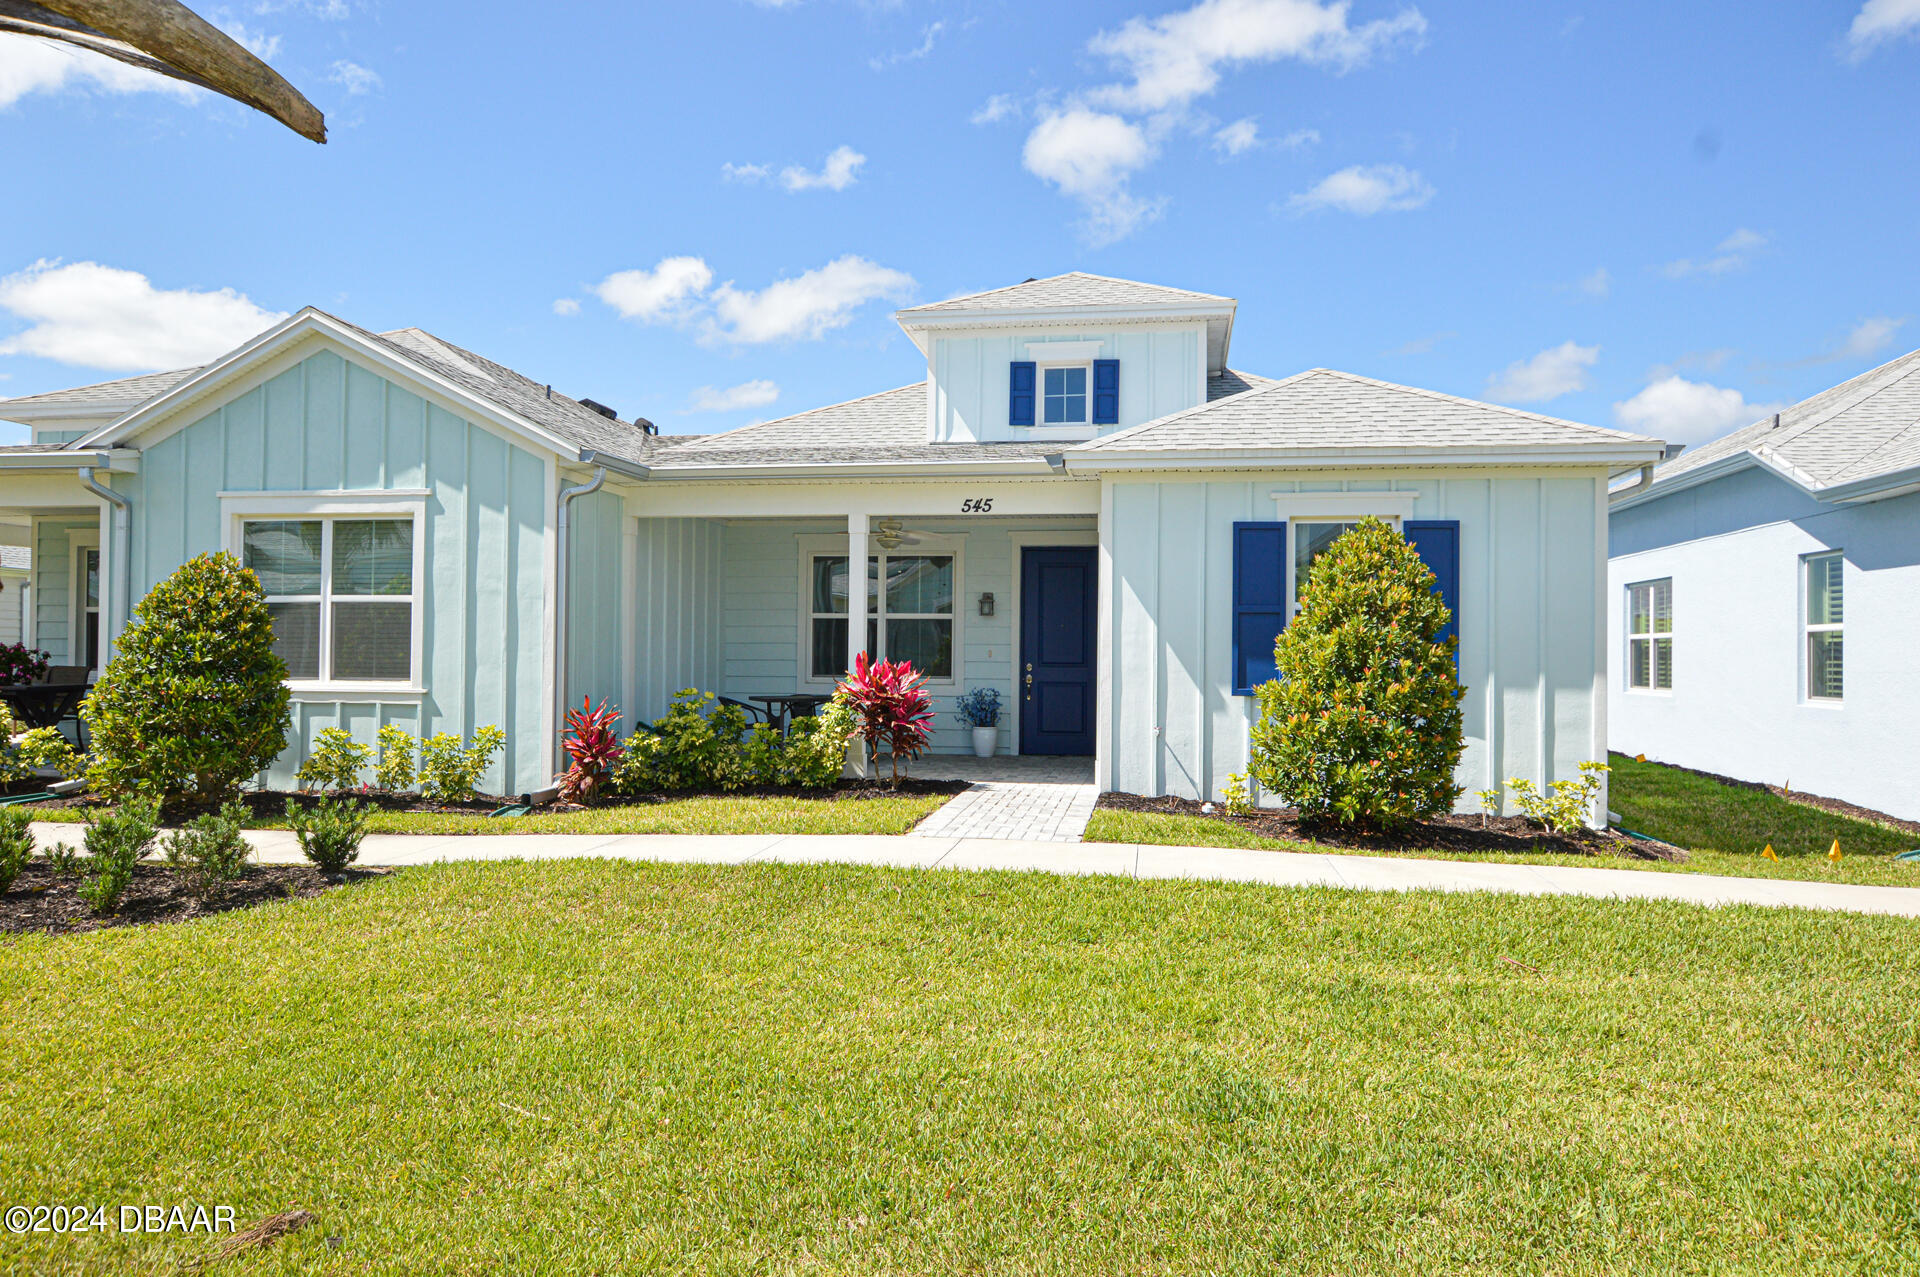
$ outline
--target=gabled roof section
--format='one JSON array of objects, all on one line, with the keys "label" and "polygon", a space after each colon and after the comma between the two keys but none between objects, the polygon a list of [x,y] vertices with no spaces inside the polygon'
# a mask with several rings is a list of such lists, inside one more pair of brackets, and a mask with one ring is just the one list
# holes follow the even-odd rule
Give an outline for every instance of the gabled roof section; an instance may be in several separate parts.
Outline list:
[{"label": "gabled roof section", "polygon": [[30,424],[36,421],[57,419],[61,417],[119,415],[170,389],[200,371],[199,366],[169,371],[150,373],[72,388],[0,400],[0,419],[17,420]]},{"label": "gabled roof section", "polygon": [[1030,279],[1022,283],[901,310],[896,315],[903,323],[919,317],[931,318],[956,313],[1001,311],[1026,312],[1074,308],[1108,308],[1151,309],[1163,307],[1189,308],[1211,304],[1232,307],[1235,301],[1228,297],[1081,272],[1072,272],[1043,279]]},{"label": "gabled roof section", "polygon": [[1917,349],[1807,399],[1777,414],[1686,452],[1657,469],[1652,487],[1620,504],[1638,504],[1748,466],[1768,468],[1815,497],[1853,501],[1897,494],[1920,485],[1920,353]]},{"label": "gabled roof section", "polygon": [[1416,457],[1430,461],[1464,461],[1525,455],[1543,460],[1577,460],[1621,465],[1656,460],[1663,445],[1650,438],[1326,369],[1314,369],[1073,447],[1065,454],[1074,469],[1140,462],[1211,465],[1330,458],[1358,463]]}]

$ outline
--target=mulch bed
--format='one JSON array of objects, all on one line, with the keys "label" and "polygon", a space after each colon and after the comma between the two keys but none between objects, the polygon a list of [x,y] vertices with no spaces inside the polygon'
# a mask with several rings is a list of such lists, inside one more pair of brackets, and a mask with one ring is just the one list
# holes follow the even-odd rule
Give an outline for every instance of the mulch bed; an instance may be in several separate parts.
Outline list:
[{"label": "mulch bed", "polygon": [[1795,791],[1779,786],[1745,780],[1653,759],[1647,761],[1739,789],[1768,793],[1794,803],[1826,811],[1830,813],[1920,836],[1920,822],[1905,820],[1875,809],[1866,808],[1839,799]]},{"label": "mulch bed", "polygon": [[1230,816],[1216,803],[1213,811],[1203,811],[1200,801],[1169,796],[1149,797],[1119,792],[1102,793],[1096,804],[1100,809],[1189,816],[1224,821],[1258,836],[1358,850],[1409,852],[1429,850],[1492,853],[1546,853],[1585,856],[1620,855],[1640,859],[1684,861],[1688,853],[1669,844],[1644,842],[1610,831],[1585,831],[1572,836],[1538,829],[1519,817],[1486,818],[1476,815],[1450,814],[1414,824],[1405,832],[1393,835],[1368,834],[1332,827],[1304,826],[1293,809],[1261,809],[1247,816]]},{"label": "mulch bed", "polygon": [[385,875],[382,869],[351,869],[344,876],[330,877],[307,865],[253,865],[211,899],[204,901],[188,892],[171,869],[161,864],[140,863],[117,912],[100,917],[77,894],[80,877],[56,874],[42,859],[30,862],[7,892],[0,896],[0,934],[38,932],[62,934],[118,927],[184,922],[275,900],[314,896],[347,882]]}]

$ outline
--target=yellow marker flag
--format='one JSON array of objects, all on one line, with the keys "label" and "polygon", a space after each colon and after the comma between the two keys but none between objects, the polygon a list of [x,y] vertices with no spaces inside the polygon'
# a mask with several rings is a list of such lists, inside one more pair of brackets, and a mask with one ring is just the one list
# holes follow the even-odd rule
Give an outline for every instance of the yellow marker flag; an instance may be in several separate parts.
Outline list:
[{"label": "yellow marker flag", "polygon": [[1839,840],[1836,838],[1833,842],[1828,853],[1828,857],[1831,862],[1837,863],[1841,860],[1842,856]]},{"label": "yellow marker flag", "polygon": [[1777,863],[1779,858],[1769,842],[1763,849],[1761,854],[1764,859]]},{"label": "yellow marker flag", "polygon": [[1646,760],[1646,754],[1641,753],[1636,756],[1635,761],[1643,764]]}]

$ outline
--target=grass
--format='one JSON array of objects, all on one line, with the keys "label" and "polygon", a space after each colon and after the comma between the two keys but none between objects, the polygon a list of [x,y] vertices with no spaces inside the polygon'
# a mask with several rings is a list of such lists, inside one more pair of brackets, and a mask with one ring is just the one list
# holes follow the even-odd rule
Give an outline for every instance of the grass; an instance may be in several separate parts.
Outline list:
[{"label": "grass", "polygon": [[[693,797],[643,805],[601,807],[574,811],[500,817],[436,812],[374,811],[368,817],[367,832],[445,835],[510,834],[903,834],[947,800],[948,795],[904,795],[897,797],[837,800],[755,796]],[[72,823],[86,819],[81,808],[35,809],[34,819]],[[288,828],[284,819],[250,821],[253,828]]]},{"label": "grass", "polygon": [[[575,861],[447,864],[185,925],[0,942],[0,1175],[10,1201],[231,1204],[242,1223],[297,1205],[317,1212],[316,1225],[219,1271],[1346,1273],[1896,1272],[1920,1267],[1920,951],[1911,922],[1887,918],[1584,900],[1270,889],[1240,885],[798,866],[706,867]],[[0,1236],[0,1269],[157,1272],[205,1252],[205,1238]]]},{"label": "grass", "polygon": [[[1361,850],[1265,837],[1224,821],[1196,816],[1100,810],[1095,812],[1086,832],[1086,841],[1207,846],[1469,860],[1484,863],[1578,864],[1582,866],[1864,884],[1920,887],[1920,862],[1893,861],[1892,853],[1920,845],[1920,837],[1794,803],[1771,794],[1724,785],[1678,769],[1613,754],[1609,804],[1627,827],[1688,849],[1692,859],[1682,864],[1610,856],[1574,859],[1559,853],[1481,853],[1435,849],[1404,852]],[[1828,848],[1838,838],[1844,855],[1837,865],[1827,859]],[[1767,861],[1759,852],[1770,842],[1780,861]]]}]

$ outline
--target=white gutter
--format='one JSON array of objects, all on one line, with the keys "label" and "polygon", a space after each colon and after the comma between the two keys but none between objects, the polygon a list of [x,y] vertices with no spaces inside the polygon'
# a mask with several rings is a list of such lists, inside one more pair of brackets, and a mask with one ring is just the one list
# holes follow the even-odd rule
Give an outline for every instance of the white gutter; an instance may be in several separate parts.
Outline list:
[{"label": "white gutter", "polygon": [[1068,469],[1080,472],[1103,471],[1250,468],[1323,468],[1490,465],[1657,465],[1660,457],[1645,446],[1612,448],[1578,447],[1559,448],[1455,447],[1427,451],[1371,449],[1333,446],[1323,448],[1281,449],[1216,449],[1133,451],[1090,449],[1065,451]]},{"label": "white gutter", "polygon": [[130,527],[130,498],[99,483],[94,476],[96,466],[83,464],[76,472],[82,485],[111,505],[112,560],[109,565],[110,578],[114,587],[114,626],[108,627],[103,639],[110,642],[112,637],[125,627],[130,616],[131,596]]},{"label": "white gutter", "polygon": [[647,468],[651,481],[783,478],[879,477],[940,478],[1001,475],[1024,476],[1045,476],[1055,472],[1044,455],[998,461],[991,459],[926,462],[825,463],[800,465],[711,465],[677,466],[659,463]]},{"label": "white gutter", "polygon": [[[566,711],[569,707],[567,691],[568,662],[568,638],[567,629],[569,598],[570,506],[576,498],[598,492],[607,478],[608,466],[597,463],[592,477],[587,483],[562,488],[558,494],[557,537],[555,648],[555,686],[553,693],[556,706],[555,728],[560,740],[564,739]],[[555,763],[558,769],[563,752],[557,748]]]},{"label": "white gutter", "polygon": [[1655,464],[1649,463],[1641,466],[1638,479],[1630,486],[1616,490],[1609,490],[1608,497],[1609,506],[1645,491],[1653,484]]}]

